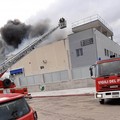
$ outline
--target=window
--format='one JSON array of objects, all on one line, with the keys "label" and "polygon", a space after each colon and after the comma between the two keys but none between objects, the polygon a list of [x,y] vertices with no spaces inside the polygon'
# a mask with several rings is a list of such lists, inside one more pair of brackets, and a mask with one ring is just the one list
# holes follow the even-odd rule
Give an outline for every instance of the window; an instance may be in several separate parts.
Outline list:
[{"label": "window", "polygon": [[107,56],[107,51],[108,50],[104,49],[105,56]]},{"label": "window", "polygon": [[23,116],[29,113],[30,111],[30,109],[25,99],[26,98],[19,98],[21,99],[12,100],[14,101],[7,102],[0,104],[0,119],[3,120],[15,120],[22,117]]},{"label": "window", "polygon": [[109,56],[108,57],[111,55],[111,51],[110,51],[106,49],[104,49],[105,56]]},{"label": "window", "polygon": [[80,49],[76,49],[76,56],[79,57],[77,56],[82,56],[83,54],[83,48],[78,48]]},{"label": "window", "polygon": [[114,53],[115,57],[117,57],[117,53]]},{"label": "window", "polygon": [[109,56],[108,57],[112,55],[115,55],[115,57],[120,56],[118,54],[111,51],[107,49],[104,49],[104,52],[105,56]]},{"label": "window", "polygon": [[82,47],[85,46],[92,44],[93,44],[93,38],[91,38],[84,40],[80,41],[80,43]]},{"label": "window", "polygon": [[114,52],[110,51],[110,55],[113,55],[113,53]]},{"label": "window", "polygon": [[113,61],[115,62],[111,62],[98,64],[98,68],[99,72],[98,71],[99,75],[100,76],[108,75],[119,74],[120,72],[120,61]]},{"label": "window", "polygon": [[109,50],[107,50],[107,56],[109,56]]}]

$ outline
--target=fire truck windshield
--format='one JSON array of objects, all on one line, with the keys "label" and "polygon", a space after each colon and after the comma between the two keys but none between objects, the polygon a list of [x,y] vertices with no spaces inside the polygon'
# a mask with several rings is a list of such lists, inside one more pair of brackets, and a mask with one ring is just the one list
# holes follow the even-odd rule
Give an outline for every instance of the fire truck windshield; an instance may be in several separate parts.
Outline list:
[{"label": "fire truck windshield", "polygon": [[15,120],[27,114],[28,112],[29,114],[30,109],[26,101],[25,102],[25,98],[21,98],[13,101],[10,101],[5,103],[1,103],[0,106],[0,120]]},{"label": "fire truck windshield", "polygon": [[120,74],[120,61],[111,61],[113,62],[109,62],[98,64],[98,74],[99,78],[101,76],[108,76],[113,75]]}]

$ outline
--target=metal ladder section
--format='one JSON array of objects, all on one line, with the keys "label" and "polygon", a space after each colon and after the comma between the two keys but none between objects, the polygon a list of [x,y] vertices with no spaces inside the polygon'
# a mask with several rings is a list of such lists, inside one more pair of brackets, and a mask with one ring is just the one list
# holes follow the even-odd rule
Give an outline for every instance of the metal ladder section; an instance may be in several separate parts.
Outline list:
[{"label": "metal ladder section", "polygon": [[66,27],[66,20],[63,18],[62,17],[59,21],[59,22],[58,26],[57,26],[48,32],[43,35],[33,39],[34,42],[33,42],[26,47],[22,50],[12,57],[9,58],[3,62],[0,66],[0,74],[1,74],[7,71],[8,69],[9,68],[14,64],[17,62],[32,51],[42,42],[44,42],[42,41],[55,31],[59,28],[62,29]]}]

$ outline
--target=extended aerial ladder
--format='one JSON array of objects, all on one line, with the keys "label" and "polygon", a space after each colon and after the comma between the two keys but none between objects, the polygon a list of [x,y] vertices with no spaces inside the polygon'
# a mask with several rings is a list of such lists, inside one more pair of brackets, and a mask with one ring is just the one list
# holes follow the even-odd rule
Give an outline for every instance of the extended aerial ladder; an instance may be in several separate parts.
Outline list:
[{"label": "extended aerial ladder", "polygon": [[[21,59],[32,51],[41,43],[50,35],[59,28],[62,29],[66,27],[66,20],[63,18],[62,17],[59,21],[59,24],[54,28],[48,32],[44,34],[41,36],[39,36],[35,38],[33,38],[33,42],[31,43],[26,47],[15,55],[7,59],[1,64],[0,65],[0,79],[6,71],[13,65],[19,61]],[[15,84],[8,79],[3,79],[5,80],[0,80],[0,88],[5,88],[3,89],[8,88],[14,88],[15,86]]]}]

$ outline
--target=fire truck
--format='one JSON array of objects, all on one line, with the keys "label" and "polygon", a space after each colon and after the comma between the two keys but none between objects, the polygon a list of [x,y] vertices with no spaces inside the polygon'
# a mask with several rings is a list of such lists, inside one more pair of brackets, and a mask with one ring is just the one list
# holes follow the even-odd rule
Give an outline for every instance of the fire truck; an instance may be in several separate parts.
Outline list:
[{"label": "fire truck", "polygon": [[[19,52],[13,56],[4,61],[1,65],[0,63],[0,79],[1,77],[0,84],[0,116],[0,120],[17,120],[15,119],[22,120],[37,120],[37,116],[36,112],[29,107],[24,98],[27,96],[29,96],[27,88],[28,87],[24,88],[17,88],[14,82],[12,81],[8,78],[2,79],[2,77],[4,74],[10,67],[21,59],[32,51],[41,43],[50,35],[59,28],[62,29],[66,27],[66,20],[63,18],[62,17],[59,21],[58,25],[54,28],[43,35],[32,39],[33,42],[29,44],[29,45]],[[2,94],[5,93],[7,94]]]},{"label": "fire truck", "polygon": [[95,97],[97,99],[99,99],[100,104],[104,104],[106,99],[113,99],[120,98],[120,58],[115,57],[115,55],[112,55],[110,59],[102,60],[97,61],[95,65],[90,66],[90,72],[91,78],[95,79],[95,84],[96,88]]},{"label": "fire truck", "polygon": [[15,93],[11,93],[9,94],[0,94],[0,120],[36,120],[38,119],[37,114],[37,112],[35,111],[30,107],[25,99],[24,95],[23,94]]}]

